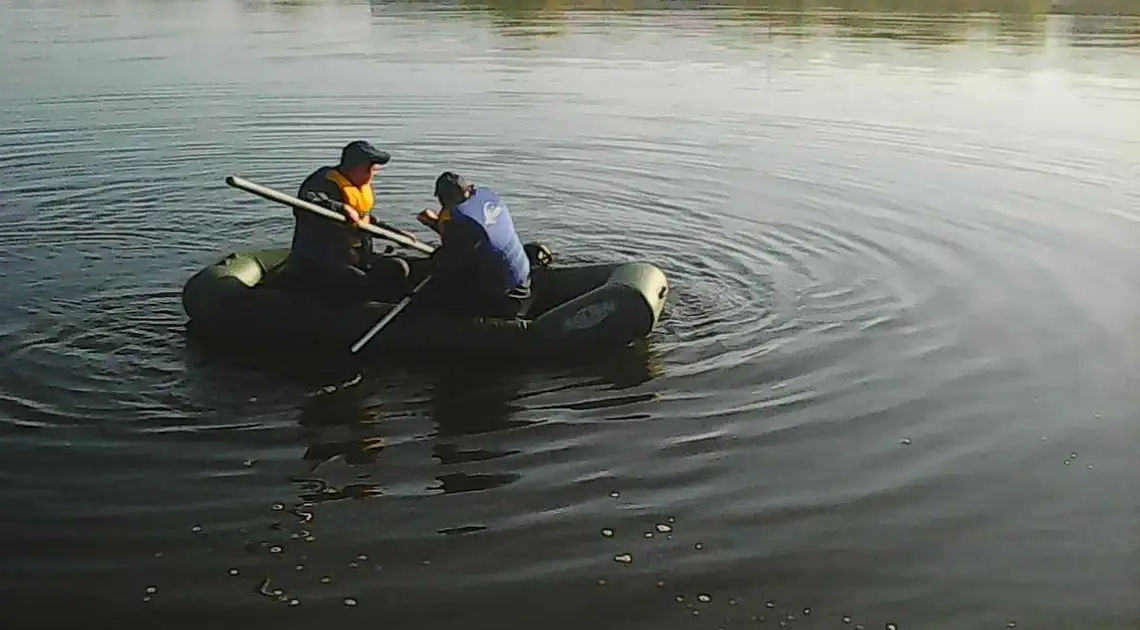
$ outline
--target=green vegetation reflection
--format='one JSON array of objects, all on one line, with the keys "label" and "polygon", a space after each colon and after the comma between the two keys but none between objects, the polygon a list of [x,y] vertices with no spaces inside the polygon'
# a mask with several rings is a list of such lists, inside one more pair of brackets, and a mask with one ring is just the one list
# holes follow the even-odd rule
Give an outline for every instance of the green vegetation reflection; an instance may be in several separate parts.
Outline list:
[{"label": "green vegetation reflection", "polygon": [[[444,11],[490,20],[495,26],[512,35],[551,35],[561,32],[574,13],[595,14],[689,14],[707,17],[711,24],[738,29],[757,29],[766,36],[803,38],[819,36],[886,39],[934,45],[987,39],[1030,46],[1043,44],[1048,33],[1084,45],[1140,46],[1140,0],[769,0],[765,2],[742,0],[659,2],[644,0],[459,0],[453,3],[400,0],[370,0],[376,16],[396,7],[421,8],[439,16]],[[1059,25],[1049,25],[1050,16],[1063,20]]]},{"label": "green vegetation reflection", "polygon": [[300,16],[319,8],[368,6],[374,18],[397,13],[406,17],[418,13],[426,19],[444,20],[464,16],[487,22],[506,35],[526,37],[562,35],[576,13],[590,15],[595,24],[606,14],[635,16],[640,14],[700,16],[714,25],[756,35],[797,38],[828,37],[893,40],[928,45],[950,44],[976,40],[1031,46],[1043,45],[1047,35],[1085,46],[1140,47],[1140,0],[719,0],[715,2],[688,0],[661,2],[654,0],[454,0],[450,2],[427,0],[237,0],[247,11],[270,11]]}]

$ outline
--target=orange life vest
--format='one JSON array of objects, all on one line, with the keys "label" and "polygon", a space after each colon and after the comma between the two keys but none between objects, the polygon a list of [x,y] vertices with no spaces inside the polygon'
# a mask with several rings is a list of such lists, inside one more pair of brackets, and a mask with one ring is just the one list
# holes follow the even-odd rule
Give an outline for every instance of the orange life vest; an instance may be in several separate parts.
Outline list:
[{"label": "orange life vest", "polygon": [[[344,202],[355,210],[363,218],[367,218],[374,206],[374,194],[370,184],[359,187],[352,184],[345,176],[335,169],[329,169],[327,178],[335,182],[341,191]],[[350,245],[355,248],[365,245],[362,239],[353,239]]]},{"label": "orange life vest", "polygon": [[345,176],[335,169],[329,169],[327,177],[339,186],[346,204],[352,207],[363,217],[368,216],[374,205],[374,192],[369,184],[359,187],[352,184]]},{"label": "orange life vest", "polygon": [[442,238],[446,227],[447,223],[453,220],[452,212],[450,208],[443,208],[438,214],[436,226],[437,226],[437,232]]}]

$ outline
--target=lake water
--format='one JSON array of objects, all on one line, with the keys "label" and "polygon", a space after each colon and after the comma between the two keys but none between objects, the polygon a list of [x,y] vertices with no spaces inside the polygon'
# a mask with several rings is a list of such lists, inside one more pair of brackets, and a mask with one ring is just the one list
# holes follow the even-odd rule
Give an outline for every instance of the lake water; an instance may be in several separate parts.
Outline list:
[{"label": "lake water", "polygon": [[[841,3],[846,9],[745,7],[594,10],[555,4],[181,0],[0,0],[0,167],[0,502],[0,597],[11,629],[102,626],[311,628],[345,623],[404,628],[885,628],[1136,628],[1140,614],[1140,458],[1140,17],[1110,16],[1129,2],[1066,3],[1089,14],[1047,14],[1048,2],[936,3]],[[650,260],[666,270],[674,290],[648,347],[593,366],[471,373],[395,363],[370,366],[356,387],[325,393],[319,373],[282,357],[226,357],[188,342],[178,293],[191,273],[231,251],[289,243],[290,210],[223,185],[232,173],[287,192],[354,138],[367,138],[395,155],[377,183],[383,216],[411,229],[438,172],[453,168],[504,193],[525,238],[546,241],[563,261]]]}]

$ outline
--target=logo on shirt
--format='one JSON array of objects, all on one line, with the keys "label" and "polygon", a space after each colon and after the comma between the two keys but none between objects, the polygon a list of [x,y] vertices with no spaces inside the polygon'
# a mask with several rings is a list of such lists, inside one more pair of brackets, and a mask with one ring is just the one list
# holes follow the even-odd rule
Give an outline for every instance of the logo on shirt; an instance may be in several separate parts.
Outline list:
[{"label": "logo on shirt", "polygon": [[482,209],[484,220],[484,225],[489,226],[497,222],[503,211],[503,207],[498,203],[489,201],[484,203]]}]

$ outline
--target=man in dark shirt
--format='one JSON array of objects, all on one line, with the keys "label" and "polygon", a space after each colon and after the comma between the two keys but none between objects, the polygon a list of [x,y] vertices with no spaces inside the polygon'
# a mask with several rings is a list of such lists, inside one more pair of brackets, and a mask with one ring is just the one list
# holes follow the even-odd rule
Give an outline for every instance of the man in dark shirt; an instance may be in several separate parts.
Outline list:
[{"label": "man in dark shirt", "polygon": [[301,199],[343,214],[348,223],[337,222],[304,210],[294,209],[295,226],[289,263],[290,271],[304,288],[339,301],[398,298],[408,291],[409,268],[407,262],[395,256],[379,256],[373,252],[371,235],[358,228],[369,223],[416,238],[412,234],[380,222],[372,212],[375,202],[371,181],[390,160],[389,154],[362,140],[348,143],[342,150],[339,163],[334,166],[322,166],[309,175],[300,186],[297,196]]}]

